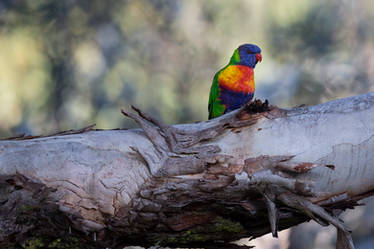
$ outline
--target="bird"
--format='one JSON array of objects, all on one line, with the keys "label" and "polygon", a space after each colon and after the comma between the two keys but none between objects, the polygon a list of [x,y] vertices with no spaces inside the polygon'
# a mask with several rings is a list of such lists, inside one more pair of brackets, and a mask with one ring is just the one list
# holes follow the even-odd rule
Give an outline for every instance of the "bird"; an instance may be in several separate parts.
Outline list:
[{"label": "bird", "polygon": [[228,64],[215,74],[210,91],[209,101],[208,103],[209,119],[212,119],[239,108],[253,99],[255,90],[254,69],[257,63],[262,61],[261,49],[257,45],[251,44],[242,44],[234,52]]}]

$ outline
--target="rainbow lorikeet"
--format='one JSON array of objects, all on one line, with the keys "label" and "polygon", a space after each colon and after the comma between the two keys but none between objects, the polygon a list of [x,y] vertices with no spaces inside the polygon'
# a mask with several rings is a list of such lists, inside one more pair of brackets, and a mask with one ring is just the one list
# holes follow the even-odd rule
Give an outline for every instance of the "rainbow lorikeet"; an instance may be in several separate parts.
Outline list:
[{"label": "rainbow lorikeet", "polygon": [[253,98],[255,89],[254,74],[254,69],[258,61],[262,61],[261,49],[257,46],[252,44],[243,44],[236,49],[233,54],[228,65],[227,65],[215,74],[211,88],[208,107],[209,113],[209,120],[239,108],[248,102]]}]

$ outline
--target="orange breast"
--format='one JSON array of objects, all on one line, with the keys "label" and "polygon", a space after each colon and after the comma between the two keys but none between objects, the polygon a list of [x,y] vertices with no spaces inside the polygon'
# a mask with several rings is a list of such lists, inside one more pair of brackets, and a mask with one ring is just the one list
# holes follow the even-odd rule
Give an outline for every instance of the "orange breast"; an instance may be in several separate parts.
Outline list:
[{"label": "orange breast", "polygon": [[253,93],[255,89],[254,74],[253,69],[249,67],[241,65],[230,65],[227,67],[222,71],[220,73],[218,77],[218,81],[219,85],[223,87],[232,91],[239,92]]}]

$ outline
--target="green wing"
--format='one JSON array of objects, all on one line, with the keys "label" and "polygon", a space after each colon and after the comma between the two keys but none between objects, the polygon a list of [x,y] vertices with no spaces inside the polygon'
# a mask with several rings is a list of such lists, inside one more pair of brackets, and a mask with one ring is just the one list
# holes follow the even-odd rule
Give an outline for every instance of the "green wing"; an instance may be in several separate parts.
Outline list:
[{"label": "green wing", "polygon": [[221,72],[224,69],[221,69],[214,77],[212,85],[210,91],[210,95],[208,104],[209,118],[210,119],[223,115],[225,110],[225,106],[221,104],[218,98],[219,98],[219,90],[218,77]]},{"label": "green wing", "polygon": [[209,119],[211,119],[223,115],[226,109],[226,107],[222,104],[220,102],[219,98],[220,92],[218,80],[220,73],[230,65],[235,65],[239,63],[240,61],[239,49],[236,49],[230,60],[229,64],[225,66],[225,67],[218,71],[214,77],[210,92],[209,102],[208,103]]}]

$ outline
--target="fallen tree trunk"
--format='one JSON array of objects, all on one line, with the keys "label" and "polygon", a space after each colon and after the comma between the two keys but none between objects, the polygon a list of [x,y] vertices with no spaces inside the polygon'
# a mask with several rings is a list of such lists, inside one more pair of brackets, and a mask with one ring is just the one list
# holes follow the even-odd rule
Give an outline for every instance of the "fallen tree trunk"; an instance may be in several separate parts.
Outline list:
[{"label": "fallen tree trunk", "polygon": [[147,116],[135,108],[137,115],[123,111],[123,113],[137,121],[143,129],[125,130],[83,130],[44,137],[23,137],[0,141],[0,247],[35,244],[53,248],[60,243],[71,246],[78,245],[83,248],[103,247],[120,248],[126,245],[160,245],[164,246],[229,248],[231,241],[246,237],[254,238],[270,232],[275,236],[278,231],[311,219],[323,225],[332,224],[338,228],[340,238],[337,248],[353,248],[348,231],[335,216],[339,211],[356,206],[357,201],[374,193],[374,92],[363,95],[333,101],[310,107],[299,107],[285,110],[271,107],[263,112],[256,113],[258,108],[267,109],[267,105],[256,103],[213,120],[192,124],[168,126]]}]

